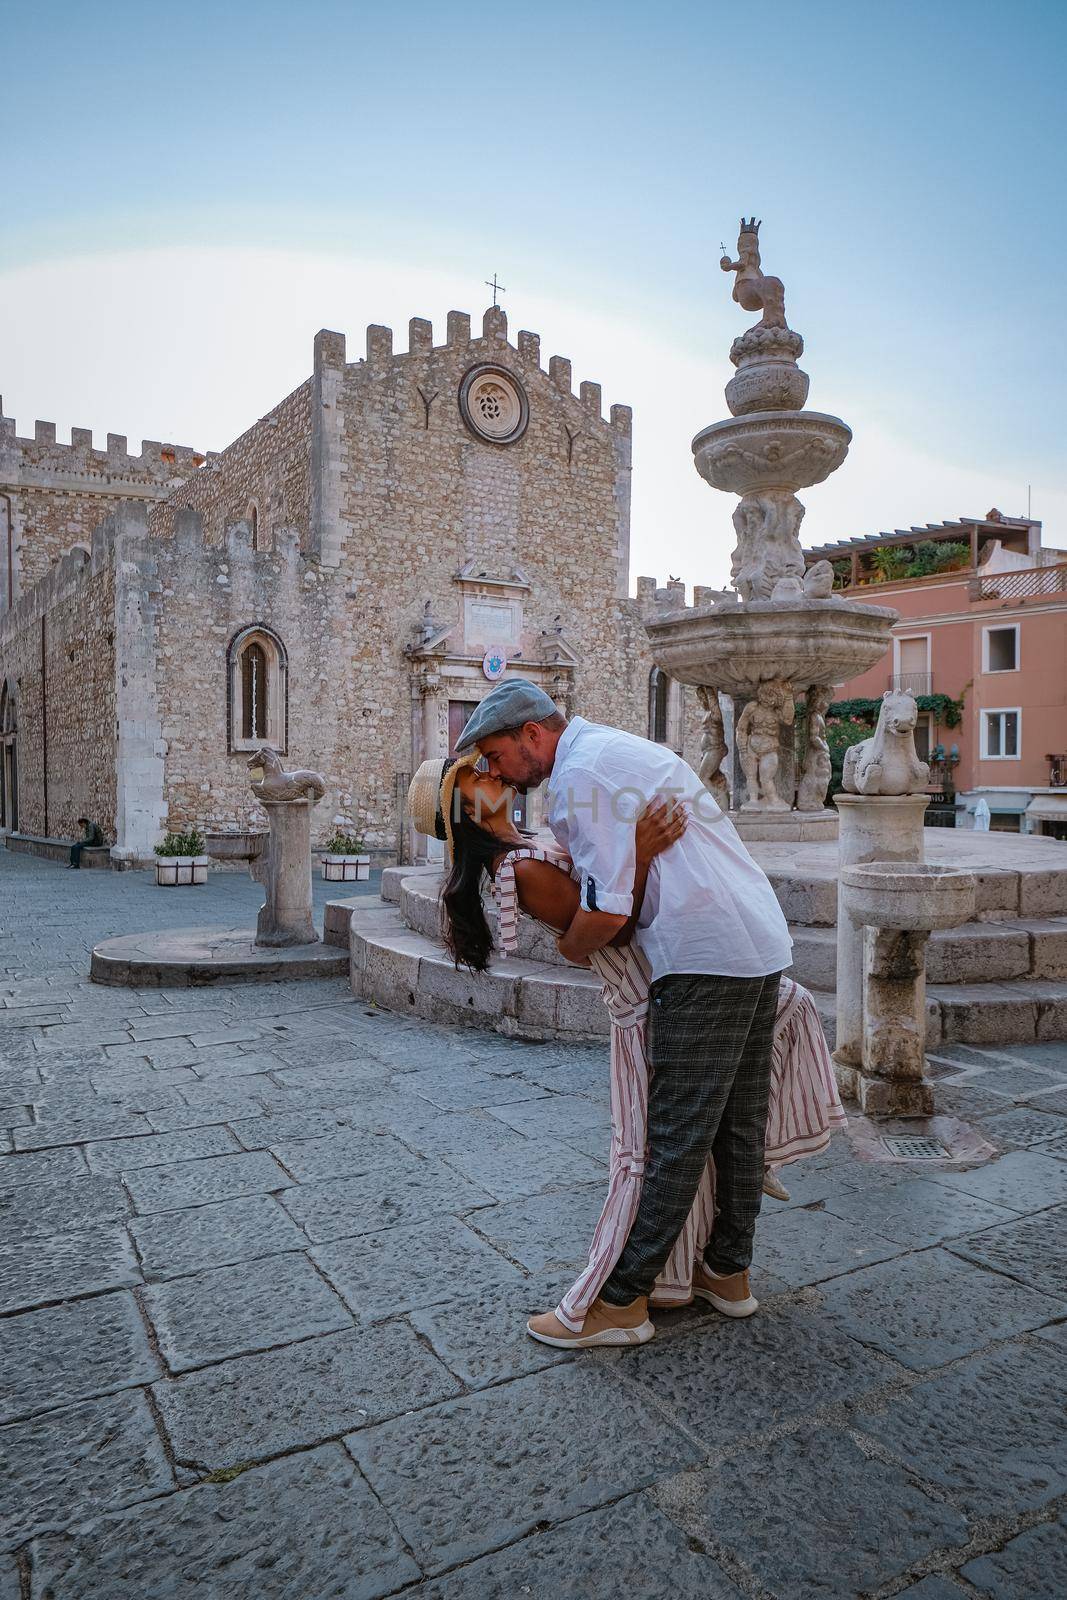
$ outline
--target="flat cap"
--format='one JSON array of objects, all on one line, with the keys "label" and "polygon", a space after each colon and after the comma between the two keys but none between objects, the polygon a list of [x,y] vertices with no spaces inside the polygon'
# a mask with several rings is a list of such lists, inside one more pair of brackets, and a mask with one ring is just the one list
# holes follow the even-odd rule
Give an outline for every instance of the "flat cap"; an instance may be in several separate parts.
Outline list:
[{"label": "flat cap", "polygon": [[502,681],[482,700],[468,721],[455,745],[456,754],[461,754],[491,735],[518,728],[528,722],[542,722],[558,713],[558,707],[545,691],[528,680],[516,678]]}]

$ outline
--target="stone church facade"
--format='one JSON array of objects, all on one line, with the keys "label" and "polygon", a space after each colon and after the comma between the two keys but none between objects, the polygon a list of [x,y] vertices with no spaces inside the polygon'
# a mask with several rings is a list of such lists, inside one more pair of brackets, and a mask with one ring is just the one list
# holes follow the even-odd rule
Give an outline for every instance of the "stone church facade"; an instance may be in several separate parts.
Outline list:
[{"label": "stone church facade", "polygon": [[[363,357],[349,361],[344,336],[326,330],[315,336],[311,376],[220,454],[146,442],[137,458],[113,435],[101,452],[82,429],[63,447],[48,424],[24,440],[4,418],[0,443],[0,740],[2,825],[23,835],[70,836],[81,814],[103,824],[117,865],[145,861],[164,829],[198,825],[216,851],[263,822],[248,786],[248,752],[269,743],[289,765],[322,769],[330,787],[315,816],[320,839],[342,818],[380,860],[409,858],[414,845],[401,810],[409,774],[424,757],[447,753],[470,710],[502,672],[540,682],[562,709],[666,740],[695,757],[696,698],[654,674],[640,617],[664,593],[646,578],[629,597],[630,409],[616,404],[603,416],[600,385],[583,381],[574,392],[570,361],[554,355],[543,366],[538,336],[524,331],[510,344],[504,311],[492,307],[474,336],[467,315],[450,312],[443,343],[424,319],[411,319],[406,351],[394,351],[390,329],[370,326]],[[534,796],[525,821],[539,822]]]}]

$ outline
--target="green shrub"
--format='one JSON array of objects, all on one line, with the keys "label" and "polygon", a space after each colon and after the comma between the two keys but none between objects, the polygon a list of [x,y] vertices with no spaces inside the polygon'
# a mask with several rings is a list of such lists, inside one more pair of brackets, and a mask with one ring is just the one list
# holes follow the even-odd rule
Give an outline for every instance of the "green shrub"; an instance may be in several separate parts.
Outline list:
[{"label": "green shrub", "polygon": [[355,834],[349,834],[338,830],[328,839],[323,847],[324,853],[332,855],[359,855],[365,853],[365,843],[362,836]]},{"label": "green shrub", "polygon": [[852,746],[871,736],[873,729],[868,722],[849,717],[841,720],[827,720],[826,733],[831,762],[831,778],[827,798],[841,791],[843,766],[846,752]]},{"label": "green shrub", "polygon": [[160,843],[155,846],[155,853],[161,857],[191,857],[204,855],[205,849],[205,840],[195,827],[186,833],[168,832]]}]

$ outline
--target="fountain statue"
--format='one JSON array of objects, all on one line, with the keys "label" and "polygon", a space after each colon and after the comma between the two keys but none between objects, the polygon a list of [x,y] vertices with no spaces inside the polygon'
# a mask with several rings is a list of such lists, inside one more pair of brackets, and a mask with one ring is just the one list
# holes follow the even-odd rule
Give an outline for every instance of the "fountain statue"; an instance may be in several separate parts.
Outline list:
[{"label": "fountain statue", "polygon": [[732,592],[703,591],[698,605],[686,609],[670,589],[645,624],[656,663],[675,679],[697,686],[705,715],[701,775],[717,797],[725,798],[724,762],[717,749],[722,722],[719,695],[733,699],[734,755],[731,809],[740,832],[748,838],[809,839],[836,837],[837,813],[824,804],[831,771],[825,719],[835,686],[871,667],[888,650],[894,610],[845,600],[833,592],[833,568],[824,560],[807,569],[798,534],[805,510],[795,491],[821,483],[845,461],[852,431],[836,416],[805,410],[810,379],[797,365],[805,341],[786,324],[784,284],[762,272],[758,220],[741,221],[736,261],[723,251],[720,268],[735,275],[733,298],[746,312],[762,311],[761,320],[734,340],[729,356],[736,370],[725,391],[730,417],[703,429],[692,442],[697,471],[713,488],[740,496],[733,514]]}]

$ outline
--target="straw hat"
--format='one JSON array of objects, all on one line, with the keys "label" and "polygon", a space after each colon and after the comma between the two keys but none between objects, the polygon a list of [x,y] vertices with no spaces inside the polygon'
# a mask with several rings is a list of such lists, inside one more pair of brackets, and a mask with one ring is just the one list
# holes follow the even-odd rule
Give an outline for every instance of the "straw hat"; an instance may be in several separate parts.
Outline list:
[{"label": "straw hat", "polygon": [[437,758],[424,761],[413,775],[407,795],[407,811],[416,830],[423,834],[444,840],[449,857],[453,856],[454,790],[460,773],[475,766],[479,759],[479,752],[475,748],[457,759]]}]

